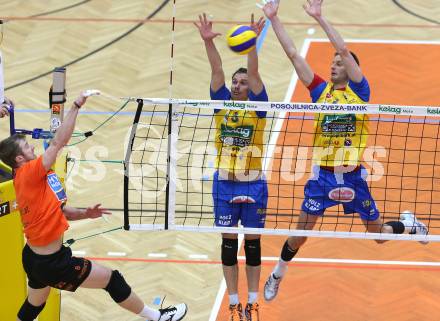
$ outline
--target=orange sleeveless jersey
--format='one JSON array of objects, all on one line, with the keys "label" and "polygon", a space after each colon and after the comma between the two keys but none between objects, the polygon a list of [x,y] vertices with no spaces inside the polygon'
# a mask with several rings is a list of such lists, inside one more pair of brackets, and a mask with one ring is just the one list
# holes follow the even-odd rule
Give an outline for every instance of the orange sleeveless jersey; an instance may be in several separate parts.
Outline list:
[{"label": "orange sleeveless jersey", "polygon": [[21,218],[28,243],[33,246],[44,246],[54,241],[62,236],[69,226],[60,206],[67,201],[66,194],[58,177],[52,170],[46,171],[42,163],[42,155],[36,159],[30,161],[25,164],[16,170],[14,180],[14,185],[16,193],[17,204],[21,214]]}]

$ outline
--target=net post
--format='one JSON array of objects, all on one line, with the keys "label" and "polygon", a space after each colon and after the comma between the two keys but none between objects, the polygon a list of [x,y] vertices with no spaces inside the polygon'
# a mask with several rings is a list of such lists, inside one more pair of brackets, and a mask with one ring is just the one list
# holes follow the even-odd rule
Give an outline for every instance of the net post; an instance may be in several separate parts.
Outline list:
[{"label": "net post", "polygon": [[175,116],[173,103],[169,103],[168,116],[168,131],[167,172],[166,200],[165,209],[165,225],[164,227],[166,230],[174,226],[175,208],[176,178],[177,180],[176,172],[177,150],[178,127],[176,115]]},{"label": "net post", "polygon": [[126,154],[124,162],[124,221],[124,230],[130,230],[129,217],[129,208],[128,203],[129,205],[128,197],[129,197],[128,193],[129,189],[129,163],[131,156],[134,140],[135,135],[137,130],[138,123],[140,118],[143,107],[143,100],[138,98],[137,102],[138,104],[135,116],[133,122],[131,131],[127,146]]}]

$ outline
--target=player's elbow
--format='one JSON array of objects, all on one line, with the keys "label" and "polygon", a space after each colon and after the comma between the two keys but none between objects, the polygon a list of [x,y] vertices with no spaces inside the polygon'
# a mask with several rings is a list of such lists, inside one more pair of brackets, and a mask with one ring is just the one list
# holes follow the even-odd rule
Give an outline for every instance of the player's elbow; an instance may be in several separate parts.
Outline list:
[{"label": "player's elbow", "polygon": [[298,60],[301,56],[299,55],[297,51],[292,48],[293,49],[288,49],[286,52],[286,53],[288,57],[293,63]]},{"label": "player's elbow", "polygon": [[337,50],[337,54],[338,54],[342,57],[348,57],[350,56],[350,52],[348,48],[345,45],[343,46]]}]

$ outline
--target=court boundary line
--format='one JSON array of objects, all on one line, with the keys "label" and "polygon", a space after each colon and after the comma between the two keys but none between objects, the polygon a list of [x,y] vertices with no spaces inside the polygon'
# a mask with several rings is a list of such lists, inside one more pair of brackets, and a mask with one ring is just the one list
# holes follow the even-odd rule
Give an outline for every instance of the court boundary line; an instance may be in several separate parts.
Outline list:
[{"label": "court boundary line", "polygon": [[[369,43],[384,44],[415,44],[436,45],[440,45],[440,41],[430,40],[403,40],[389,39],[391,40],[383,39],[360,39],[354,38],[352,39],[345,39],[343,40],[347,43],[364,43],[371,44]],[[324,43],[322,42],[329,43],[331,42],[327,39],[323,38],[306,38],[304,41],[309,43],[313,42]]]},{"label": "court boundary line", "polygon": [[[319,258],[294,258],[289,264],[289,266],[295,267],[311,267],[318,268],[325,267],[349,269],[351,268],[362,269],[395,270],[413,270],[440,271],[440,262],[426,261],[404,261],[382,260],[358,259],[341,259]],[[107,257],[90,257],[86,256],[84,257],[91,260],[100,261],[131,262],[144,263],[157,263],[180,264],[192,264],[215,265],[222,265],[221,261],[201,259],[203,260],[195,259],[169,259],[159,256],[155,258],[134,258],[117,256]],[[273,266],[280,259],[277,257],[262,257],[262,266]],[[245,265],[245,256],[238,256],[238,264]]]}]

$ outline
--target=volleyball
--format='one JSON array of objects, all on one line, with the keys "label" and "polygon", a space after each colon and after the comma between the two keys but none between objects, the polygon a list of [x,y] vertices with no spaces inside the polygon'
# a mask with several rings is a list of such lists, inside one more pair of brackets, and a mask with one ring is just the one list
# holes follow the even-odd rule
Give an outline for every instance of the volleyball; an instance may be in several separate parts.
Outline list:
[{"label": "volleyball", "polygon": [[241,55],[245,55],[246,54],[255,48],[257,36],[255,32],[251,27],[243,25],[237,25],[230,29],[227,34],[227,43],[230,49],[234,52]]}]

